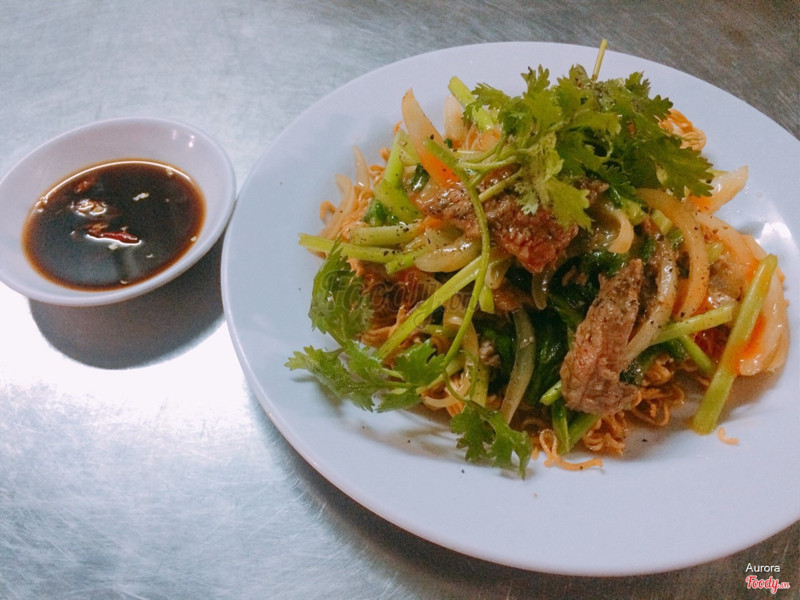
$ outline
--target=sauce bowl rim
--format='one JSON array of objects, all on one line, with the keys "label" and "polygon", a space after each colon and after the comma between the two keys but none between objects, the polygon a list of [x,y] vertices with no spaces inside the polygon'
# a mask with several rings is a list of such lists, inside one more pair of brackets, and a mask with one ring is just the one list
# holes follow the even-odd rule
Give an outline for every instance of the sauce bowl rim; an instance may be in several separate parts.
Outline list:
[{"label": "sauce bowl rim", "polygon": [[[97,306],[124,301],[152,291],[181,275],[205,255],[221,237],[232,215],[236,200],[236,179],[232,162],[222,146],[209,133],[182,121],[162,117],[130,116],[98,120],[66,131],[39,145],[14,164],[0,179],[0,281],[30,299],[49,304],[65,306]],[[87,167],[112,161],[133,159],[150,160],[170,164],[189,175],[202,193],[205,205],[204,220],[197,239],[188,250],[167,268],[149,277],[120,288],[106,290],[76,289],[52,281],[38,271],[28,259],[22,245],[22,235],[25,222],[38,198],[68,177]]]}]

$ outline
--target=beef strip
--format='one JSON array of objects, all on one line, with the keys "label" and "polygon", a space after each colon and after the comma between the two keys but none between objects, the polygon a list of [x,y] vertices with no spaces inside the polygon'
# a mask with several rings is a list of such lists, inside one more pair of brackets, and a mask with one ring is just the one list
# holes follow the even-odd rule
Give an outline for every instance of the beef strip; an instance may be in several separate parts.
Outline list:
[{"label": "beef strip", "polygon": [[[510,254],[516,257],[525,269],[534,274],[539,273],[558,258],[579,231],[576,225],[566,228],[560,226],[550,211],[541,208],[531,215],[523,211],[515,195],[509,192],[502,192],[486,200],[483,204],[491,236],[494,242]],[[444,191],[432,190],[416,199],[417,206],[424,214],[438,218],[455,226],[471,237],[480,237],[480,231],[468,193],[463,186],[457,185]]]},{"label": "beef strip", "polygon": [[562,364],[560,372],[562,383],[562,394],[568,407],[573,410],[600,415],[611,414],[622,409],[634,399],[637,387],[620,381],[619,376],[627,365],[624,357],[627,344],[638,315],[640,302],[639,297],[643,279],[643,266],[641,260],[635,258],[610,278],[601,280],[599,293],[590,307],[585,319],[577,328],[573,343]]}]

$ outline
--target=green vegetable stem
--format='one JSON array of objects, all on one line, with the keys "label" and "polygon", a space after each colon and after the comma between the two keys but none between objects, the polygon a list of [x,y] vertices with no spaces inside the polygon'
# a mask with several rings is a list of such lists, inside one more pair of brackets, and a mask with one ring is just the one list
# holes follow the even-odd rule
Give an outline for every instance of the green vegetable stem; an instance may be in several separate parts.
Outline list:
[{"label": "green vegetable stem", "polygon": [[746,291],[718,365],[701,402],[691,422],[692,428],[699,433],[708,434],[715,428],[718,420],[737,374],[737,364],[743,348],[752,334],[763,303],[768,291],[772,277],[777,267],[777,258],[773,255],[769,255],[760,261],[754,276]]}]

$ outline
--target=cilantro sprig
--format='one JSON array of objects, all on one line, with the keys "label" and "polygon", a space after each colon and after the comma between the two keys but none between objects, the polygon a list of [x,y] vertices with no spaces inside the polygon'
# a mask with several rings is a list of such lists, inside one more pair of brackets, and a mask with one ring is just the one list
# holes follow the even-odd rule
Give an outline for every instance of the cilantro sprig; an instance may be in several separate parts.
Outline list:
[{"label": "cilantro sprig", "polygon": [[[410,408],[422,402],[420,392],[434,383],[445,373],[448,357],[437,353],[430,340],[413,345],[394,355],[389,367],[377,350],[360,343],[356,338],[370,326],[372,311],[369,295],[364,293],[363,280],[350,267],[342,251],[341,243],[336,241],[314,279],[309,315],[314,328],[332,337],[340,347],[330,351],[310,346],[295,352],[285,365],[293,370],[306,370],[332,395],[340,399],[348,399],[361,409],[379,412]],[[467,460],[486,461],[503,468],[512,466],[511,453],[518,455],[518,471],[523,475],[531,453],[530,441],[526,434],[514,431],[505,423],[498,412],[468,401],[464,416],[451,421],[451,430],[459,435],[458,448],[467,448]]]},{"label": "cilantro sprig", "polygon": [[634,73],[626,78],[601,81],[589,76],[581,65],[571,67],[567,76],[551,84],[549,70],[540,67],[522,74],[526,89],[514,98],[486,84],[480,84],[474,89],[471,102],[465,106],[465,117],[471,121],[479,114],[492,114],[502,133],[497,150],[490,155],[492,163],[517,164],[520,174],[514,180],[514,187],[524,211],[533,213],[541,206],[550,210],[563,226],[575,224],[587,229],[591,228],[591,220],[585,211],[588,206],[588,192],[575,186],[576,182],[584,179],[605,181],[609,186],[608,196],[616,202],[637,201],[636,187],[654,187],[666,190],[681,199],[688,193],[705,196],[710,192],[711,164],[698,151],[682,146],[682,139],[658,125],[673,106],[669,99],[650,95],[650,82],[640,73]]},{"label": "cilantro sprig", "polygon": [[498,411],[490,410],[474,402],[467,402],[463,411],[451,418],[451,431],[462,434],[458,444],[458,448],[466,448],[466,459],[473,462],[487,461],[501,468],[509,468],[514,466],[513,455],[517,456],[517,468],[520,476],[524,476],[526,468],[532,454],[532,444],[529,436],[526,432],[513,430]]},{"label": "cilantro sprig", "polygon": [[314,328],[331,336],[339,345],[338,349],[324,350],[309,346],[297,352],[285,364],[291,369],[303,369],[314,375],[323,386],[337,398],[350,398],[357,406],[370,411],[381,411],[413,407],[421,401],[419,390],[432,384],[444,369],[443,357],[438,355],[429,341],[412,346],[396,355],[391,368],[386,366],[375,350],[357,341],[358,336],[369,327],[373,313],[369,295],[363,293],[363,280],[350,267],[342,253],[341,244],[336,242],[314,279],[309,317]]}]

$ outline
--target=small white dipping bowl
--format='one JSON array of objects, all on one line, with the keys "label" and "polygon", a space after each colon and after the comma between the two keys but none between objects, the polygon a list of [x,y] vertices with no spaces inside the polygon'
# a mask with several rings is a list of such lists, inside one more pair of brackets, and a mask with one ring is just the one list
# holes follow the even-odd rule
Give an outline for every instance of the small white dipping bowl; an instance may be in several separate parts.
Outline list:
[{"label": "small white dipping bowl", "polygon": [[[126,300],[153,290],[180,275],[207,253],[223,233],[232,213],[236,198],[235,174],[230,159],[219,144],[203,132],[183,123],[157,118],[133,117],[100,121],[67,132],[45,143],[18,162],[0,181],[0,279],[8,286],[31,299],[50,304],[69,306],[96,306]],[[93,291],[69,288],[48,279],[37,271],[27,257],[22,245],[23,227],[37,200],[66,178],[87,167],[119,159],[144,159],[169,164],[189,175],[202,192],[205,203],[205,217],[197,239],[184,254],[167,268],[150,277],[117,289]]]}]

